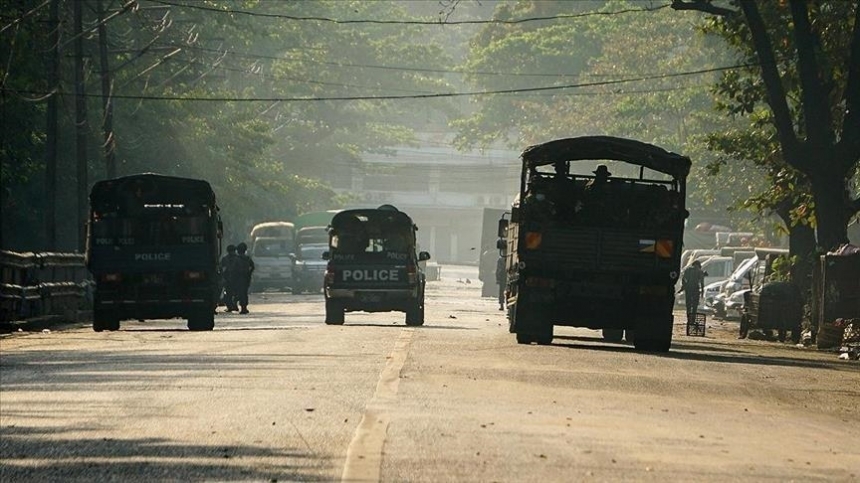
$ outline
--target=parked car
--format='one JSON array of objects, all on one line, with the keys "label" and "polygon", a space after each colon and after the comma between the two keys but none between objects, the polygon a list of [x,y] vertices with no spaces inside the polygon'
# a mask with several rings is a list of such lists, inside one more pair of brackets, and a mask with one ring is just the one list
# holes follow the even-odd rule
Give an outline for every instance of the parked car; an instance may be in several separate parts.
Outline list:
[{"label": "parked car", "polygon": [[260,292],[270,288],[289,289],[293,286],[292,267],[294,255],[294,241],[292,237],[257,237],[254,241],[251,254],[255,264],[251,287],[251,292]]},{"label": "parked car", "polygon": [[[715,316],[719,318],[728,318],[727,303],[732,294],[742,289],[750,287],[750,279],[748,276],[759,260],[754,255],[742,261],[723,284],[719,292],[713,298],[711,305],[714,311]],[[740,313],[734,313],[731,315],[739,317]]]},{"label": "parked car", "polygon": [[324,277],[327,265],[327,261],[322,258],[324,252],[328,250],[328,243],[322,244],[313,243],[315,244],[302,244],[298,246],[298,250],[293,259],[293,280],[292,293],[298,293],[309,292],[314,293],[318,293],[322,290]]}]

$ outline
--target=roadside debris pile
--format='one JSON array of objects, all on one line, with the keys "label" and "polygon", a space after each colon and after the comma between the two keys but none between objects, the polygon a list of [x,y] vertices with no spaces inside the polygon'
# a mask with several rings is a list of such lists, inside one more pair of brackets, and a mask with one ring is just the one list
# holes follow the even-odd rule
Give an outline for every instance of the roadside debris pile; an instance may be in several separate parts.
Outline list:
[{"label": "roadside debris pile", "polygon": [[842,342],[840,349],[840,359],[860,360],[860,319],[854,318],[856,319],[841,319],[836,322],[841,322],[840,325],[844,325],[844,332]]}]

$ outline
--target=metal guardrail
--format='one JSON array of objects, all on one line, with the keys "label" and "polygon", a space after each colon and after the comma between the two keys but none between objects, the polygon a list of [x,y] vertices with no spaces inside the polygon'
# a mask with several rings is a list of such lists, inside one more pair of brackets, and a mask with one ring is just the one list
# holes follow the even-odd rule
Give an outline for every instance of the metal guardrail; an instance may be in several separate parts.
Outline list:
[{"label": "metal guardrail", "polygon": [[78,253],[32,252],[21,253],[8,251],[0,251],[0,325],[10,324],[15,322],[48,317],[76,320],[80,311],[88,309],[92,291],[88,272],[85,265],[84,256]]}]

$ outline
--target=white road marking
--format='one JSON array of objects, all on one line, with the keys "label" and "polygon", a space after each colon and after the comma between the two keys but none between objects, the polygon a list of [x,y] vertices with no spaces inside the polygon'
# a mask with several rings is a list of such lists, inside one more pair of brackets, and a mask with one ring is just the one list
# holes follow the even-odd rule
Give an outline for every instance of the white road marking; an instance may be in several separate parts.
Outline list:
[{"label": "white road marking", "polygon": [[380,481],[382,454],[390,418],[385,408],[395,400],[399,385],[400,374],[407,357],[414,332],[414,328],[404,328],[400,333],[386,364],[380,375],[374,395],[368,403],[347,450],[346,458],[341,480],[345,482],[368,481]]}]

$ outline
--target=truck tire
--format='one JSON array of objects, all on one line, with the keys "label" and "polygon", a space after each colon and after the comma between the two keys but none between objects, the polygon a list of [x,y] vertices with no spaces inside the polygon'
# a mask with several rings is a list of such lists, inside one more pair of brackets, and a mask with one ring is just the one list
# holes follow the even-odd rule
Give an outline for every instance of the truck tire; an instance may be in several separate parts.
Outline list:
[{"label": "truck tire", "polygon": [[214,329],[214,311],[201,311],[188,317],[187,326],[190,331],[210,331]]},{"label": "truck tire", "polygon": [[325,302],[325,325],[343,325],[345,320],[343,307],[337,302],[327,298]]},{"label": "truck tire", "polygon": [[515,333],[518,344],[530,344],[533,342],[539,345],[551,345],[553,338],[553,331],[554,327],[552,324],[542,323],[540,315],[531,314],[525,315],[523,310],[514,306],[511,312],[511,331]]},{"label": "truck tire", "polygon": [[538,345],[551,345],[552,341],[554,337],[554,324],[545,324],[540,327],[536,336],[536,341]]},{"label": "truck tire", "polygon": [[673,323],[671,318],[667,320],[645,321],[636,329],[636,334],[634,342],[634,349],[647,352],[668,352],[671,346]]},{"label": "truck tire", "polygon": [[410,307],[406,312],[405,321],[406,325],[411,326],[420,326],[424,324],[424,306],[423,302],[416,302],[413,307]]},{"label": "truck tire", "polygon": [[624,329],[610,329],[604,328],[606,329],[602,329],[602,336],[605,341],[612,342],[621,342],[624,336]]},{"label": "truck tire", "polygon": [[112,331],[120,330],[120,322],[118,318],[103,310],[94,309],[93,314],[93,330],[96,332],[101,332],[105,330]]}]

